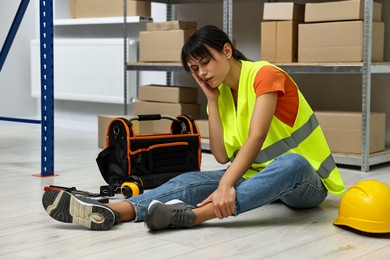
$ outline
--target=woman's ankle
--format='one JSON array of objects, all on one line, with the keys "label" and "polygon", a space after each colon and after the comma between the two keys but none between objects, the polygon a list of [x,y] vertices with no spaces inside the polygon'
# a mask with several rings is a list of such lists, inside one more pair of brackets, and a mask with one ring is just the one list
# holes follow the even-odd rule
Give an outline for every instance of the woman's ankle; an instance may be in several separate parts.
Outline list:
[{"label": "woman's ankle", "polygon": [[120,218],[121,222],[131,221],[131,220],[135,219],[135,210],[132,204],[126,201],[121,201],[123,202],[114,203],[110,203],[106,205],[111,208],[113,210],[119,213]]}]

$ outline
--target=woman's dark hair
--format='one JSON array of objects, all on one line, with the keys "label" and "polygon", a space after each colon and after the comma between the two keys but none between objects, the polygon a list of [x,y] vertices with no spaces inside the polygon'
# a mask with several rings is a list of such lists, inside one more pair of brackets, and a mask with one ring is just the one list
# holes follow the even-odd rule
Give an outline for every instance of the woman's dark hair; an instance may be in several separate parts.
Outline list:
[{"label": "woman's dark hair", "polygon": [[193,35],[188,38],[182,49],[181,58],[182,64],[186,71],[190,71],[188,64],[188,60],[190,57],[196,59],[200,59],[206,57],[214,58],[207,47],[213,48],[217,51],[222,53],[225,44],[227,43],[232,46],[232,55],[234,59],[241,60],[247,60],[247,58],[239,51],[234,47],[231,41],[224,31],[215,26],[211,25],[207,25],[202,27],[195,31]]}]

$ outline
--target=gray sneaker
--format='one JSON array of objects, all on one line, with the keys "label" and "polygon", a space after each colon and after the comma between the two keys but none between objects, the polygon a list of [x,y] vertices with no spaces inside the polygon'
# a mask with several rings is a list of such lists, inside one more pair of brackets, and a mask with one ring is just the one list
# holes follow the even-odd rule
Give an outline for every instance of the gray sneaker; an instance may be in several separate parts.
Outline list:
[{"label": "gray sneaker", "polygon": [[194,207],[186,204],[179,200],[173,200],[166,203],[165,204],[157,200],[153,200],[150,204],[145,215],[145,223],[146,227],[152,231],[160,230],[168,228],[189,228],[193,226],[195,221],[195,215],[192,210]]},{"label": "gray sneaker", "polygon": [[65,191],[59,190],[49,190],[44,193],[42,200],[43,205],[47,213],[53,218],[61,222],[79,224],[89,229],[102,231],[104,230],[108,230],[115,224],[120,222],[119,214],[104,204],[92,199],[90,199],[83,197],[77,197],[74,195]]}]

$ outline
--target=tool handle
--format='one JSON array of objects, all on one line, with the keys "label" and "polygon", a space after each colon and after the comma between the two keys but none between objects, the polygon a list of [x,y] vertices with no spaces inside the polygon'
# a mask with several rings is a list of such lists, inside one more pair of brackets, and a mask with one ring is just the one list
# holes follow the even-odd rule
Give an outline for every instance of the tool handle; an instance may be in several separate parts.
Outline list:
[{"label": "tool handle", "polygon": [[68,187],[60,186],[52,185],[48,185],[50,186],[45,186],[44,189],[44,191],[53,190],[63,190],[71,192],[71,191],[75,191],[78,190],[74,187]]},{"label": "tool handle", "polygon": [[131,121],[135,120],[142,121],[150,121],[157,120],[166,119],[174,121],[179,121],[177,118],[169,115],[153,114],[142,114],[144,115],[139,115],[131,117],[127,120]]}]

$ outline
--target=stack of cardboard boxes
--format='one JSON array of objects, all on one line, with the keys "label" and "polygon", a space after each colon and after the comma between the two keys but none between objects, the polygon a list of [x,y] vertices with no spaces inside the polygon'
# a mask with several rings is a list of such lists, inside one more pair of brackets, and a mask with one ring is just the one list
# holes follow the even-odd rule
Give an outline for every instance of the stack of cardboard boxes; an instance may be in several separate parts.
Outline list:
[{"label": "stack of cardboard boxes", "polygon": [[298,54],[297,52],[298,38],[298,24],[303,22],[304,14],[304,5],[293,3],[264,3],[263,20],[261,24],[261,58],[270,62],[296,62]]},{"label": "stack of cardboard boxes", "polygon": [[[298,62],[360,62],[363,60],[364,18],[364,0],[350,0],[343,1],[316,3],[306,3],[305,8],[305,23],[299,25],[298,54]],[[381,20],[382,4],[374,1],[373,6],[372,53],[372,61],[383,61],[384,43],[384,24]]]},{"label": "stack of cardboard boxes", "polygon": [[[188,37],[193,34],[197,27],[197,22],[191,21],[171,21],[147,24],[147,31],[140,32],[140,62],[181,62],[181,50]],[[198,89],[191,87],[175,86],[147,85],[139,88],[138,100],[135,104],[135,114],[164,114],[174,116],[185,114],[192,116],[195,120],[199,118],[200,110],[200,106],[197,102]],[[158,122],[154,122],[153,133],[163,133],[169,131],[171,122],[164,120]]]},{"label": "stack of cardboard boxes", "polygon": [[147,31],[143,31],[139,33],[140,43],[140,62],[181,62],[181,50],[186,40],[196,29],[198,23],[191,21],[167,21],[169,22],[153,23],[147,24]]},{"label": "stack of cardboard boxes", "polygon": [[[139,100],[134,103],[134,111],[136,115],[149,114],[160,114],[173,116],[175,117],[179,115],[189,115],[194,119],[198,119],[200,112],[200,106],[197,102],[198,94],[198,89],[193,87],[173,86],[150,85],[140,86],[138,97]],[[153,121],[153,133],[165,133],[170,131],[171,122],[168,120],[164,120],[160,121]]]},{"label": "stack of cardboard boxes", "polygon": [[[169,22],[147,23],[147,30],[140,32],[139,37],[140,40],[139,57],[140,62],[156,62],[160,63],[181,62],[181,50],[186,40],[196,29],[198,23],[191,21],[167,21]],[[198,88],[183,86],[173,86],[153,85],[148,85],[140,86],[138,92],[138,99],[134,104],[134,115],[151,114],[158,114],[174,116],[183,115],[191,115],[197,122],[200,114],[200,106],[198,103]],[[133,121],[136,133],[139,134],[153,134],[166,133],[170,131],[171,122],[167,120],[159,121]],[[117,116],[105,115],[98,116],[99,130],[99,148],[105,148],[105,137],[108,126],[112,119]],[[200,125],[205,129],[204,125],[201,121]]]},{"label": "stack of cardboard boxes", "polygon": [[[70,10],[71,16],[74,18],[86,18],[109,17],[118,17],[123,16],[123,7],[124,5],[123,0],[69,0]],[[151,17],[151,3],[143,1],[133,1],[127,0],[127,16],[132,16]]]},{"label": "stack of cardboard boxes", "polygon": [[[292,2],[264,3],[263,20],[261,24],[261,59],[280,63],[297,61],[303,63],[342,62],[361,62],[363,58],[364,22],[364,0],[346,0],[318,3],[307,3],[303,6]],[[358,112],[324,111],[316,111],[315,114],[320,124],[332,152],[348,154],[360,154],[362,150],[362,113]],[[374,1],[373,6],[372,55],[372,61],[383,61],[384,41],[384,24],[381,20],[382,4]],[[385,113],[370,113],[370,153],[379,152],[385,150]]]},{"label": "stack of cardboard boxes", "polygon": [[[307,3],[303,5],[291,2],[264,3],[263,20],[261,24],[261,59],[273,62],[293,62],[297,61],[301,63],[332,62],[361,62],[363,59],[364,21],[364,0],[346,0],[340,1],[314,3]],[[372,45],[372,61],[383,61],[384,53],[384,23],[382,22],[382,4],[374,1],[373,6]]]},{"label": "stack of cardboard boxes", "polygon": [[[298,54],[298,62],[361,62],[363,59],[363,50],[364,30],[363,26],[364,12],[364,0],[348,0],[346,1],[340,1],[317,3],[306,3],[305,8],[305,23],[299,25]],[[362,150],[362,113],[358,112],[324,111],[316,111],[315,113],[330,147],[331,151],[335,153],[352,154],[360,154]],[[373,7],[372,55],[372,61],[383,61],[384,41],[384,24],[381,20],[381,3],[374,2]],[[385,113],[370,113],[370,153],[380,152],[385,149]]]}]

